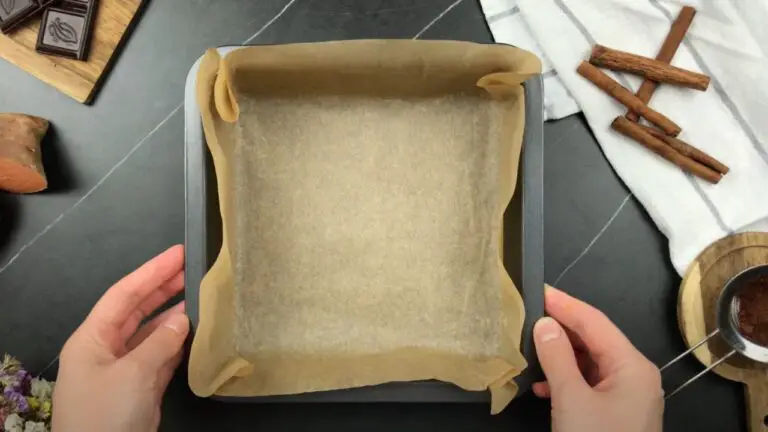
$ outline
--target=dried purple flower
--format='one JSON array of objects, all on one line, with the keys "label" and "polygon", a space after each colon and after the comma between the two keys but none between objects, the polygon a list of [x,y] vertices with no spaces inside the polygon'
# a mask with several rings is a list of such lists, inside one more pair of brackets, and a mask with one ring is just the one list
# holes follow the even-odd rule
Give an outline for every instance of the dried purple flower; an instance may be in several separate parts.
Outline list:
[{"label": "dried purple flower", "polygon": [[29,393],[30,389],[31,379],[32,379],[30,375],[26,370],[20,369],[15,373],[14,378],[13,386],[16,390],[18,392],[25,394]]},{"label": "dried purple flower", "polygon": [[26,413],[29,409],[29,405],[27,400],[25,396],[21,393],[17,392],[11,388],[6,388],[3,393],[4,398],[9,405],[13,408],[15,412],[20,413]]},{"label": "dried purple flower", "polygon": [[33,378],[21,365],[15,358],[5,355],[0,360],[0,432],[49,432],[49,428],[51,409],[51,400],[53,384],[39,378]]}]

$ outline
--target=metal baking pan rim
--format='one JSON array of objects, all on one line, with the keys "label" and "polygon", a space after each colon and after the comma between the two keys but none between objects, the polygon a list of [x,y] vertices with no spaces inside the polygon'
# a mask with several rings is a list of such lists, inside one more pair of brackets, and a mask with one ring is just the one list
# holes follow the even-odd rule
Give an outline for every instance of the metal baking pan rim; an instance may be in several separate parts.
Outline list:
[{"label": "metal baking pan rim", "polygon": [[[542,377],[532,337],[533,323],[544,314],[543,207],[543,104],[541,76],[534,76],[524,83],[526,116],[521,165],[523,181],[518,183],[518,193],[522,193],[522,280],[518,287],[523,298],[526,312],[521,341],[521,350],[528,363],[526,370],[514,379],[520,388],[518,395],[530,389],[531,385]],[[185,293],[188,314],[194,330],[198,322],[199,284],[207,269],[205,228],[206,224],[206,185],[205,180],[206,158],[210,158],[205,144],[195,92],[196,75],[203,55],[192,66],[186,80],[185,97],[185,271],[186,276]],[[236,402],[485,402],[491,401],[487,391],[475,392],[466,391],[451,384],[434,381],[397,382],[359,388],[269,397],[213,397],[218,400]],[[221,55],[248,46],[224,46],[217,48]]]}]

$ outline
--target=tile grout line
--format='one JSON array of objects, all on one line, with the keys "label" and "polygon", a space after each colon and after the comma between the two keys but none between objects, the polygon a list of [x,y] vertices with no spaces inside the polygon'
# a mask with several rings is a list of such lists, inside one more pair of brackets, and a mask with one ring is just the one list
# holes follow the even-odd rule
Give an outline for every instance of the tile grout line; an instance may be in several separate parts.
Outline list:
[{"label": "tile grout line", "polygon": [[[98,188],[118,168],[129,159],[132,154],[156,132],[183,106],[183,102],[181,102],[157,125],[143,138],[121,159],[89,190],[77,201],[69,208],[63,212],[28,242],[23,245],[0,269],[1,275],[11,264],[17,260],[26,249],[33,245],[36,241],[50,230],[68,214],[78,206]],[[254,34],[242,43],[247,44],[261,34],[286,12],[289,7],[298,0],[290,0],[280,11]]]},{"label": "tile grout line", "polygon": [[591,241],[587,245],[583,251],[567,266],[563,270],[552,285],[556,287],[560,281],[566,274],[573,267],[585,256],[616,218],[633,195],[630,191],[606,223]]},{"label": "tile grout line", "polygon": [[438,15],[431,21],[420,31],[411,39],[415,40],[418,39],[424,33],[429,29],[449,12],[461,3],[464,0],[457,0],[449,6],[442,12]]},{"label": "tile grout line", "polygon": [[141,140],[109,170],[100,180],[69,208],[63,212],[28,242],[21,247],[18,252],[7,261],[0,269],[0,274],[12,264],[27,248],[31,246],[41,237],[51,229],[68,214],[83,202],[100,186],[124,163],[155,133],[184,105],[180,104]]},{"label": "tile grout line", "polygon": [[514,7],[492,15],[486,17],[486,20],[489,25],[493,24],[503,19],[511,17],[517,15],[520,11],[519,6],[515,5]]},{"label": "tile grout line", "polygon": [[241,45],[248,45],[251,41],[259,36],[277,20],[298,0],[290,0],[276,15],[265,24],[255,33],[250,37],[244,41]]},{"label": "tile grout line", "polygon": [[550,146],[554,146],[558,144],[567,138],[568,138],[570,133],[582,124],[579,122],[574,122],[574,124],[570,127],[559,137],[553,142],[545,145]]},{"label": "tile grout line", "polygon": [[55,358],[48,363],[42,370],[42,371],[37,374],[36,378],[41,378],[43,374],[45,374],[59,359],[61,354],[57,354]]},{"label": "tile grout line", "polygon": [[[71,207],[65,211],[31,240],[26,244],[4,265],[0,269],[0,274],[18,258],[23,252],[61,220],[68,213],[80,204],[91,194],[121,165],[150,137],[166,123],[183,106],[184,102],[181,102],[171,113],[154,128],[141,140],[114,166],[107,172],[105,176],[80,199]],[[255,33],[241,44],[244,45],[250,42],[262,33],[287,11],[287,9],[297,0],[290,0],[279,12]],[[46,372],[61,358],[58,352],[54,359],[39,373],[38,378]]]}]

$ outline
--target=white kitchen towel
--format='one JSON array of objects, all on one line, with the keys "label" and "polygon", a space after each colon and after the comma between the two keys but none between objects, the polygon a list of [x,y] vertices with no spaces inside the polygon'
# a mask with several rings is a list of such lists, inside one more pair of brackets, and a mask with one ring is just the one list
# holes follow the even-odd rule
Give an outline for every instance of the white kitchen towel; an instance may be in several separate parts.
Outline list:
[{"label": "white kitchen towel", "polygon": [[[715,186],[686,173],[635,142],[613,131],[609,125],[615,117],[625,113],[626,109],[575,72],[579,62],[588,59],[592,46],[597,43],[653,58],[682,6],[679,1],[649,0],[517,0],[520,14],[527,24],[541,51],[557,72],[559,78],[582,109],[607,159],[669,240],[672,262],[681,275],[696,255],[712,242],[733,232],[768,229],[768,72],[768,34],[759,18],[768,16],[768,6],[762,1],[741,2],[739,6],[725,0],[703,0],[686,2],[697,8],[697,14],[685,40],[671,63],[677,66],[705,73],[712,78],[709,90],[702,92],[661,84],[649,105],[665,114],[683,128],[680,138],[710,154],[728,165],[732,171]],[[641,78],[627,74],[608,73],[634,92],[640,86]]]},{"label": "white kitchen towel", "polygon": [[531,35],[530,31],[520,15],[516,0],[479,0],[490,29],[496,42],[512,45],[535,53],[542,61],[542,70],[544,93],[544,108],[545,120],[552,120],[565,117],[580,111],[577,104],[558,77],[556,71],[549,62]]}]

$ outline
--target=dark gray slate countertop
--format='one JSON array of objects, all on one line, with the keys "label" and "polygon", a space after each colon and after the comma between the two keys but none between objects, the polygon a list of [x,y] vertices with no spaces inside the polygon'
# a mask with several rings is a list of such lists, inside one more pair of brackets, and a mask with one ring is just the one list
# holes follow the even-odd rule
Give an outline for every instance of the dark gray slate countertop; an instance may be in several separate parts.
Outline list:
[{"label": "dark gray slate countertop", "polygon": [[[6,62],[0,61],[0,112],[26,112],[51,119],[53,125],[43,149],[51,184],[49,192],[31,196],[0,195],[0,349],[17,355],[34,371],[46,370],[46,378],[55,378],[57,352],[107,287],[150,257],[184,238],[183,117],[182,101],[185,77],[192,63],[209,47],[244,43],[277,43],[368,38],[413,38],[492,42],[477,0],[391,1],[317,0],[228,0],[217,1],[149,0],[145,13],[92,106],[83,106]],[[684,349],[675,314],[679,278],[669,262],[667,242],[610,167],[581,115],[545,124],[545,280],[602,309],[654,363],[661,365]],[[525,394],[499,416],[488,416],[488,405],[373,404],[327,405],[249,405],[227,404],[195,398],[186,386],[186,370],[182,367],[166,394],[161,431],[234,430],[458,430],[541,431],[549,429],[549,403]],[[666,404],[666,430],[725,431],[746,430],[742,387],[710,374]],[[703,368],[691,357],[663,376],[668,389]]]}]

